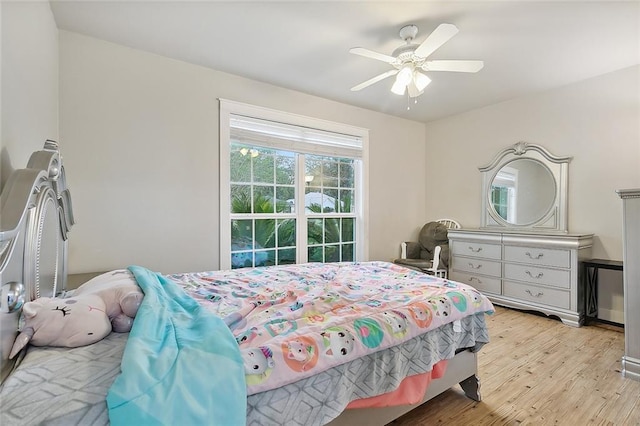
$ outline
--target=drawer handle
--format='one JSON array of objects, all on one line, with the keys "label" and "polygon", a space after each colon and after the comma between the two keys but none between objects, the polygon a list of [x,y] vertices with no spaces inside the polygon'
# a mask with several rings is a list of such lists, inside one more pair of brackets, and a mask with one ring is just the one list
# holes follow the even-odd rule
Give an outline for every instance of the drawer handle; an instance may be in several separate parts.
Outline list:
[{"label": "drawer handle", "polygon": [[474,280],[478,282],[480,284],[483,282],[478,278],[474,276],[473,276],[468,279],[469,282],[473,282]]},{"label": "drawer handle", "polygon": [[480,253],[478,252],[482,251],[482,247],[480,247],[476,249],[475,249],[471,246],[469,246],[468,249],[475,253]]},{"label": "drawer handle", "polygon": [[480,264],[476,266],[470,262],[468,264],[472,269],[476,269],[476,270],[481,268],[482,266],[482,264]]},{"label": "drawer handle", "polygon": [[543,253],[540,253],[534,257],[535,256],[532,256],[530,252],[526,252],[525,255],[527,255],[530,259],[537,260],[538,260],[543,257]]},{"label": "drawer handle", "polygon": [[529,289],[526,289],[526,293],[527,293],[532,296],[538,298],[542,296],[543,296],[543,292],[538,292],[538,293],[534,295]]},{"label": "drawer handle", "polygon": [[537,279],[541,279],[539,278],[543,277],[543,273],[542,272],[538,273],[535,277],[529,270],[526,270],[525,273],[529,275],[532,278]]}]

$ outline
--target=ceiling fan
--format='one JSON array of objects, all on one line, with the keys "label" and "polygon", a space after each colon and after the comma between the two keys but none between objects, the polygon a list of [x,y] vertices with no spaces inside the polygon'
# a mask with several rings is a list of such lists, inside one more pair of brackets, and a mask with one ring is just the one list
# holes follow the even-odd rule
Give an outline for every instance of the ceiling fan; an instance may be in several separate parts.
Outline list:
[{"label": "ceiling fan", "polygon": [[460,31],[455,25],[442,23],[420,44],[412,43],[418,33],[418,27],[414,25],[408,25],[401,28],[399,34],[406,44],[394,50],[391,56],[376,52],[360,47],[349,49],[351,53],[378,60],[391,64],[395,68],[370,79],[351,88],[351,91],[358,91],[391,76],[396,75],[396,79],[391,90],[394,94],[403,95],[407,90],[409,97],[415,98],[420,95],[432,80],[421,71],[433,71],[476,72],[483,68],[483,61],[475,60],[427,60],[426,58]]}]

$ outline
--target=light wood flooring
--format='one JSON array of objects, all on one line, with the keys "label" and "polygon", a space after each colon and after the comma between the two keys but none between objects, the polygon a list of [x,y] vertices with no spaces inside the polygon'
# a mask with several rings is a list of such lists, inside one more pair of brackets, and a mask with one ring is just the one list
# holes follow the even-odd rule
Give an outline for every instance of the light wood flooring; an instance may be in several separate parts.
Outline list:
[{"label": "light wood flooring", "polygon": [[487,317],[491,341],[479,352],[479,374],[481,381],[482,402],[476,402],[466,398],[458,385],[393,422],[391,426],[430,425],[605,425],[625,426],[640,425],[640,382],[621,377],[621,358],[624,352],[624,333],[622,328],[595,323],[578,328],[565,325],[558,320],[496,306],[496,314]]}]

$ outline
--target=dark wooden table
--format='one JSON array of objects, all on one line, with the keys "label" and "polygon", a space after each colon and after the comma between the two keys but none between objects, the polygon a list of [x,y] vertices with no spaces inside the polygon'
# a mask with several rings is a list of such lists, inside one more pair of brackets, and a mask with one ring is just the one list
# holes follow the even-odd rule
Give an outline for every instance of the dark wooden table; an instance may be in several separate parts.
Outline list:
[{"label": "dark wooden table", "polygon": [[585,325],[589,319],[596,319],[598,314],[598,273],[599,269],[617,270],[622,272],[623,268],[623,262],[621,261],[604,259],[589,259],[581,262],[584,269],[585,295]]}]

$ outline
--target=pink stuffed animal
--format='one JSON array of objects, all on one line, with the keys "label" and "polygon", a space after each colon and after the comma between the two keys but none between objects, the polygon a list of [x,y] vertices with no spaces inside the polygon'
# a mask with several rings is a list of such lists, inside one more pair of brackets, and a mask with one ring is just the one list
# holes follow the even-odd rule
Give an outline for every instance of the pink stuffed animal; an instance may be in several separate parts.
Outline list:
[{"label": "pink stuffed animal", "polygon": [[27,303],[23,307],[24,326],[15,341],[10,354],[11,359],[29,343],[35,346],[77,347],[92,344],[106,337],[111,331],[122,332],[129,332],[136,314],[144,296],[132,275],[126,270],[117,270],[100,275],[87,282],[74,291],[72,296],[67,298],[53,298],[43,297]]}]

